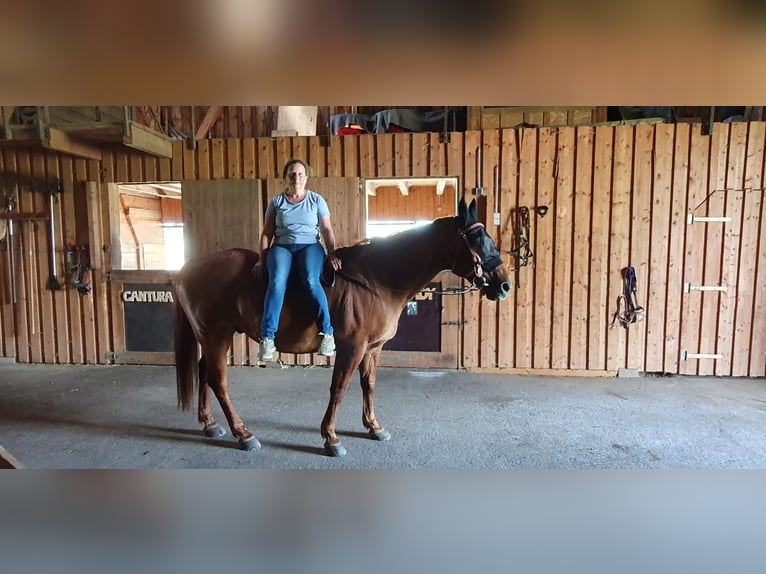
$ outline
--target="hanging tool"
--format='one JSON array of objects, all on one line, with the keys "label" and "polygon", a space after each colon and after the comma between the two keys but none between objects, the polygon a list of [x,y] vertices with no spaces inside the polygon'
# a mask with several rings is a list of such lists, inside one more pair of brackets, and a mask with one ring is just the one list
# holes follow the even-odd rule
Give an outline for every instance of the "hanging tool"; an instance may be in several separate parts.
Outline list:
[{"label": "hanging tool", "polygon": [[[15,251],[14,236],[14,223],[13,219],[8,219],[7,223],[8,233],[8,246],[10,266],[10,275],[12,298],[13,305],[17,302],[16,281]],[[9,215],[14,209],[14,199],[12,195],[7,195],[7,211]]]},{"label": "hanging tool", "polygon": [[494,170],[494,203],[493,224],[497,226],[501,225],[501,217],[499,207],[500,189],[500,185],[499,166],[495,165]]},{"label": "hanging tool", "polygon": [[62,286],[57,277],[56,254],[55,216],[54,209],[54,205],[56,200],[56,196],[62,191],[61,183],[57,182],[51,185],[48,192],[49,196],[49,220],[50,242],[50,271],[51,275],[48,282],[48,288],[52,290],[60,290]]},{"label": "hanging tool", "polygon": [[88,245],[79,245],[71,248],[67,251],[68,265],[70,274],[74,274],[74,278],[72,284],[78,291],[82,295],[89,294],[91,291],[89,284],[83,281],[83,276],[86,271],[90,270],[89,264],[83,263],[83,253],[87,253]]},{"label": "hanging tool", "polygon": [[484,189],[482,183],[482,150],[480,146],[477,149],[477,186],[473,190],[474,194],[478,196],[484,195]]}]

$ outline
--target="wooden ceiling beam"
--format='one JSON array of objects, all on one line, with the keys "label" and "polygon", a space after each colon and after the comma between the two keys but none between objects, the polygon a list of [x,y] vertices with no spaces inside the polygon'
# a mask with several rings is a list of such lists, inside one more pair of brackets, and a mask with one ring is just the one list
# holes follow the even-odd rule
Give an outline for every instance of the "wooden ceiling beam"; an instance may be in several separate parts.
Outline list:
[{"label": "wooden ceiling beam", "polygon": [[43,147],[50,150],[68,154],[89,159],[101,160],[102,156],[101,149],[97,146],[73,139],[66,132],[53,128],[45,128],[45,135],[41,141]]},{"label": "wooden ceiling beam", "polygon": [[206,137],[210,129],[220,117],[223,112],[223,106],[210,106],[207,111],[195,135],[195,140],[200,140]]},{"label": "wooden ceiling beam", "polygon": [[172,141],[167,137],[151,129],[136,122],[130,121],[128,124],[129,129],[123,138],[123,144],[129,147],[155,155],[168,158],[172,158]]}]

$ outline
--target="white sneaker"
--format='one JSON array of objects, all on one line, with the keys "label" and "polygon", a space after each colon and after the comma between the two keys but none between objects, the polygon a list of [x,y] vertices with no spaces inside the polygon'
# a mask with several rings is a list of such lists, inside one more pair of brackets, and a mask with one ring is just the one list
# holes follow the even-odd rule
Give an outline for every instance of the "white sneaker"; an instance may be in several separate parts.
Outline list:
[{"label": "white sneaker", "polygon": [[260,342],[259,347],[258,360],[262,361],[271,360],[277,350],[273,339],[263,338]]},{"label": "white sneaker", "polygon": [[319,346],[318,354],[329,357],[335,355],[335,342],[333,334],[323,334],[319,333],[322,335],[322,340]]}]

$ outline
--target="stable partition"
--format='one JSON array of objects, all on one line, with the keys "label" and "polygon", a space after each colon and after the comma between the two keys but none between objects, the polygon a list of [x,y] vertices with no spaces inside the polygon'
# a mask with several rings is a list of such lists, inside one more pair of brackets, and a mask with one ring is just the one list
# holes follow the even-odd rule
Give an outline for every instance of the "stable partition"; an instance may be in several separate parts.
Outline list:
[{"label": "stable partition", "polygon": [[[55,210],[57,246],[83,243],[83,232],[94,254],[115,250],[114,205],[110,206],[105,189],[109,182],[173,181],[277,178],[288,157],[307,159],[316,176],[359,178],[457,176],[460,194],[478,198],[486,226],[516,277],[511,298],[499,303],[481,300],[475,292],[460,299],[457,317],[459,368],[566,374],[612,374],[621,370],[727,376],[766,376],[766,293],[756,287],[766,278],[763,188],[766,126],[762,121],[711,125],[707,135],[699,124],[672,124],[478,130],[451,134],[421,133],[318,137],[291,137],[198,141],[196,149],[175,141],[172,160],[105,149],[102,162],[78,160],[56,154],[7,149],[0,152],[1,193],[14,195],[18,212],[45,212],[47,196],[33,187],[35,181],[56,180],[64,185]],[[61,291],[47,289],[50,243],[46,224],[17,219],[13,242],[16,303],[12,303],[10,240],[0,240],[0,354],[23,362],[104,363],[114,346],[109,284],[99,274],[109,271],[107,260],[88,274],[94,292],[82,296],[68,284]],[[610,329],[623,289],[623,270],[630,265],[636,271],[636,301],[644,310],[642,319],[626,328],[618,324]],[[85,185],[96,189],[89,205],[83,203]],[[351,214],[336,212],[335,221],[347,223]],[[234,203],[226,209],[244,209]]]}]

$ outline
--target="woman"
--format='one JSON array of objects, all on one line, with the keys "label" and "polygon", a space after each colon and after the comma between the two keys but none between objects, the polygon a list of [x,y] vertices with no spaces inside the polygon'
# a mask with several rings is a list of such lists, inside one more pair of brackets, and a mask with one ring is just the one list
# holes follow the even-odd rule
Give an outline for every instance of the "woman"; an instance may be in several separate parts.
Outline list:
[{"label": "woman", "polygon": [[[274,340],[284,299],[288,278],[292,269],[296,268],[302,284],[315,304],[317,324],[322,338],[318,351],[319,355],[332,356],[336,350],[327,299],[320,282],[320,276],[326,252],[319,241],[320,233],[327,248],[327,258],[336,271],[341,269],[341,261],[335,253],[335,238],[326,201],[320,194],[307,189],[308,165],[300,159],[291,159],[285,165],[282,175],[286,185],[285,191],[271,199],[265,213],[263,231],[260,238],[261,259],[265,264],[268,275],[268,283],[261,326],[261,338],[258,358],[263,361],[272,359],[276,350]],[[263,274],[260,262],[254,269],[256,279]]]}]

